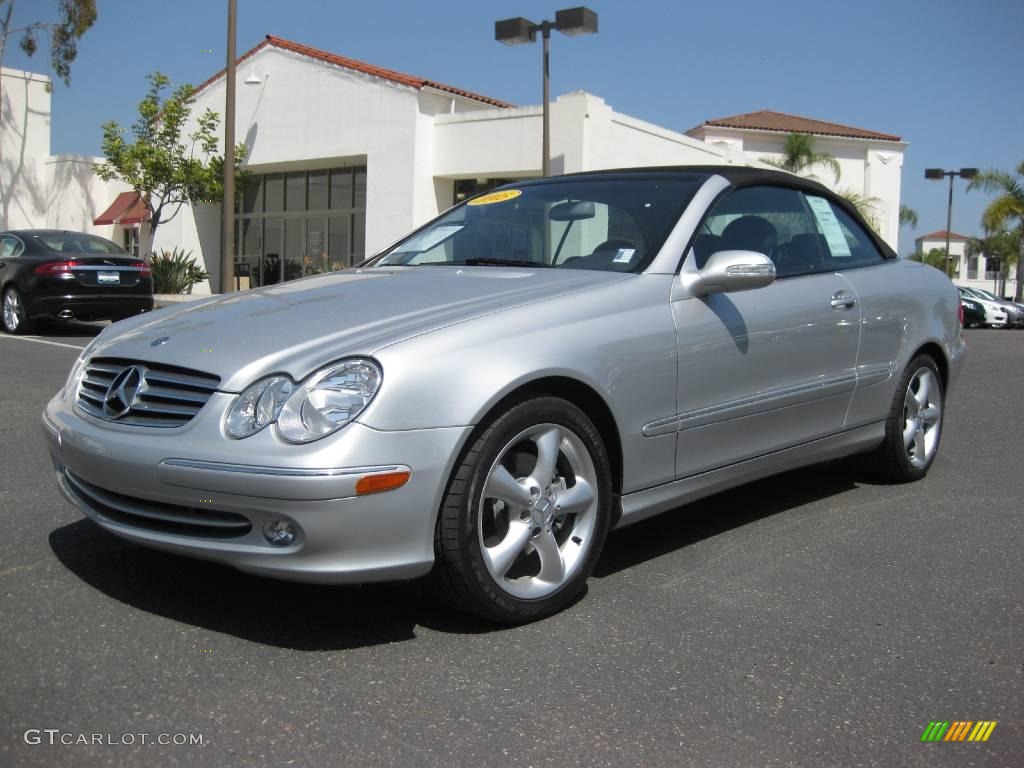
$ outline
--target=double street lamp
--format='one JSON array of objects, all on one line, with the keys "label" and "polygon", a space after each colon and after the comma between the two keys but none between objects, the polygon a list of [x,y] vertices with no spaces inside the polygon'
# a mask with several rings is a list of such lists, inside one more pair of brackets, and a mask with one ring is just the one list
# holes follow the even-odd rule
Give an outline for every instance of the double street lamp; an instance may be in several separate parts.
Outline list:
[{"label": "double street lamp", "polygon": [[543,42],[542,65],[543,74],[542,147],[542,175],[546,177],[550,174],[550,126],[549,103],[549,48],[550,30],[555,29],[569,36],[579,36],[598,32],[598,15],[584,6],[556,11],[554,22],[547,20],[536,23],[522,17],[512,18],[495,22],[495,40],[510,45],[535,42],[537,33],[541,33]]},{"label": "double street lamp", "polygon": [[925,179],[940,180],[945,177],[949,176],[949,188],[947,212],[947,222],[945,240],[945,269],[947,276],[951,276],[950,264],[951,260],[950,251],[950,241],[951,219],[953,196],[953,179],[958,176],[969,180],[978,175],[978,168],[962,168],[958,170],[946,170],[939,168],[930,168],[925,170]]}]

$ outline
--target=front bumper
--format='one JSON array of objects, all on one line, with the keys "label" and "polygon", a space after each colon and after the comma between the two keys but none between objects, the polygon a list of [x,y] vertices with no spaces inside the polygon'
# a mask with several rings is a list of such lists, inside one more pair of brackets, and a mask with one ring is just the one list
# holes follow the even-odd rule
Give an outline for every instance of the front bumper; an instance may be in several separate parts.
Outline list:
[{"label": "front bumper", "polygon": [[[429,572],[433,562],[433,540],[436,515],[451,468],[470,427],[384,432],[353,422],[329,438],[303,446],[287,445],[276,439],[269,429],[243,440],[233,440],[222,434],[222,416],[234,396],[217,392],[191,422],[178,428],[129,427],[105,422],[77,413],[71,402],[55,397],[43,413],[43,427],[61,491],[71,503],[109,532],[149,547],[225,563],[244,571],[291,580],[324,583],[348,583],[414,578]],[[412,477],[400,489],[356,497],[355,482],[362,476],[397,468],[409,468]],[[297,540],[287,547],[273,547],[262,537],[263,526],[272,521],[291,522],[298,530]]]}]

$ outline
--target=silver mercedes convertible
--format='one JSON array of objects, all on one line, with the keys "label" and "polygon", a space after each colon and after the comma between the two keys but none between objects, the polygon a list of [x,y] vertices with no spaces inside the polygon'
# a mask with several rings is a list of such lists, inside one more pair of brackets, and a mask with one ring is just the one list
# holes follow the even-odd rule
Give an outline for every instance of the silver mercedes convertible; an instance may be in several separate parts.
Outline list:
[{"label": "silver mercedes convertible", "polygon": [[938,269],[897,258],[849,204],[820,185],[780,172],[741,167],[683,167],[596,172],[527,181],[499,188],[462,203],[356,268],[183,305],[115,323],[89,343],[42,418],[61,491],[102,528],[139,544],[221,562],[255,574],[311,582],[338,583],[420,578],[447,603],[490,621],[512,625],[550,615],[580,596],[610,531],[724,489],[797,467],[862,452],[875,473],[895,482],[921,479],[937,457],[946,399],[965,358],[957,290]]}]

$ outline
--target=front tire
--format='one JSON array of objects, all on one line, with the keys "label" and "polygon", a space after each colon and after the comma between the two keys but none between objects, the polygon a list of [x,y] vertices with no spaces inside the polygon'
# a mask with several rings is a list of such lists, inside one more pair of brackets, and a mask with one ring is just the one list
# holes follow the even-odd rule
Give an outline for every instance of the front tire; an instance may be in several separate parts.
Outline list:
[{"label": "front tire", "polygon": [[579,408],[560,398],[538,397],[515,403],[489,421],[473,436],[451,478],[441,508],[435,536],[435,566],[429,583],[433,592],[453,608],[500,624],[522,624],[554,614],[580,597],[602,549],[610,524],[612,505],[611,473],[608,455],[596,427]]},{"label": "front tire", "polygon": [[934,359],[927,355],[919,355],[906,368],[899,382],[885,425],[885,438],[882,444],[867,456],[869,468],[881,479],[899,483],[917,481],[926,475],[938,452],[944,413],[944,396],[942,380]]},{"label": "front tire", "polygon": [[2,323],[5,332],[11,334],[22,334],[29,333],[33,327],[33,322],[29,317],[24,303],[20,294],[15,287],[10,286],[3,292],[2,303]]}]

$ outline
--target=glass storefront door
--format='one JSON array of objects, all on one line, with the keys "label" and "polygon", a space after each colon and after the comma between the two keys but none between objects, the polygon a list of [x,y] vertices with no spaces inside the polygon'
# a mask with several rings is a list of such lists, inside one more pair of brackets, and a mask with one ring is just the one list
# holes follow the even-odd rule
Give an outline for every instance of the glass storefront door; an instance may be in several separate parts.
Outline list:
[{"label": "glass storefront door", "polygon": [[283,238],[284,220],[279,217],[266,217],[265,222],[265,227],[261,285],[271,285],[281,281],[283,272]]},{"label": "glass storefront door", "polygon": [[305,238],[304,271],[305,276],[321,274],[332,270],[328,256],[328,249],[326,219],[318,216],[305,218]]},{"label": "glass storefront door", "polygon": [[304,221],[300,218],[286,218],[284,224],[284,251],[283,280],[292,280],[303,276],[303,264],[304,248],[303,227]]},{"label": "glass storefront door", "polygon": [[236,271],[236,288],[245,289],[347,268],[365,258],[365,241],[367,174],[365,165],[325,169],[253,175],[246,187],[238,212]]}]

